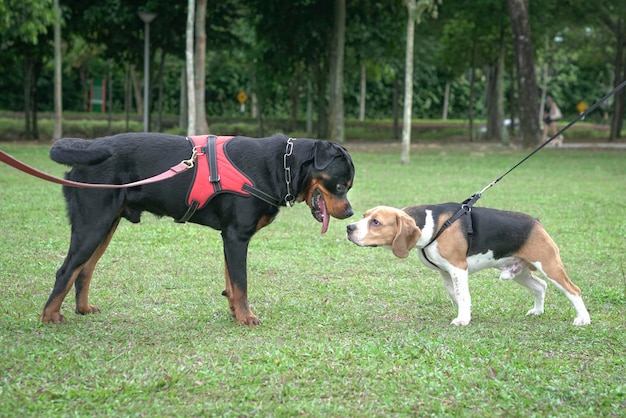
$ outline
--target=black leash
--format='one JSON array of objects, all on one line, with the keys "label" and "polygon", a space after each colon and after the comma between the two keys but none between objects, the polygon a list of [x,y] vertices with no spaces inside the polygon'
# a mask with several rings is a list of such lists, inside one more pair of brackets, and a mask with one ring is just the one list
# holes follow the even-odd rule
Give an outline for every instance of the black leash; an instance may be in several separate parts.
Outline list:
[{"label": "black leash", "polygon": [[425,253],[424,249],[430,245],[454,222],[463,215],[467,214],[467,231],[469,239],[468,251],[471,246],[471,241],[473,233],[471,214],[471,207],[481,198],[483,193],[496,184],[503,178],[523,163],[580,120],[587,116],[591,112],[620,90],[626,85],[626,80],[625,80],[602,98],[586,110],[580,114],[546,141],[536,148],[524,158],[507,171],[490,183],[480,191],[475,193],[469,198],[462,202],[461,207],[452,217],[447,220],[433,237],[422,249],[422,253],[428,262],[437,266],[429,260]]}]

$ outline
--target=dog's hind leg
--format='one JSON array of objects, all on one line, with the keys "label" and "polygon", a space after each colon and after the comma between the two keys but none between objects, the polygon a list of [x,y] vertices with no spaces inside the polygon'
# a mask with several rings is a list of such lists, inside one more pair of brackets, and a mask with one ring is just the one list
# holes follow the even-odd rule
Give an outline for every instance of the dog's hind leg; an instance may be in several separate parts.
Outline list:
[{"label": "dog's hind leg", "polygon": [[91,279],[96,265],[99,260],[106,250],[118,225],[121,218],[118,216],[115,220],[111,228],[105,237],[100,243],[90,258],[85,264],[75,281],[76,301],[76,306],[75,313],[83,315],[93,313],[100,313],[99,309],[96,306],[89,304],[88,296]]},{"label": "dog's hind leg", "polygon": [[590,324],[590,316],[582,299],[580,290],[569,278],[566,273],[559,256],[557,255],[555,261],[548,261],[543,264],[539,263],[536,263],[535,267],[543,273],[546,278],[550,280],[553,284],[563,292],[573,305],[577,313],[577,315],[573,322],[573,325],[586,325]]},{"label": "dog's hind leg", "polygon": [[443,283],[446,290],[452,301],[455,305],[456,306],[458,306],[458,303],[452,279],[449,273],[445,271],[441,270],[440,273],[443,280]]},{"label": "dog's hind leg", "polygon": [[534,315],[541,315],[544,311],[544,306],[545,294],[547,286],[546,282],[538,278],[526,267],[513,277],[514,281],[530,290],[534,296],[534,307],[526,313],[527,316]]},{"label": "dog's hind leg", "polygon": [[88,304],[88,294],[91,277],[96,264],[99,259],[104,252],[119,222],[120,216],[118,215],[108,225],[104,219],[99,219],[97,225],[79,224],[73,222],[70,248],[63,264],[57,272],[54,286],[40,318],[43,323],[65,323],[66,319],[60,312],[63,301],[74,283],[76,283],[76,311],[81,314],[92,313],[97,313],[98,309]]},{"label": "dog's hind leg", "polygon": [[529,262],[566,295],[576,310],[577,316],[574,320],[573,325],[586,325],[590,324],[590,317],[582,299],[580,289],[571,281],[567,275],[559,254],[559,249],[550,236],[543,228],[537,227],[533,231],[527,243],[519,252],[519,256]]}]

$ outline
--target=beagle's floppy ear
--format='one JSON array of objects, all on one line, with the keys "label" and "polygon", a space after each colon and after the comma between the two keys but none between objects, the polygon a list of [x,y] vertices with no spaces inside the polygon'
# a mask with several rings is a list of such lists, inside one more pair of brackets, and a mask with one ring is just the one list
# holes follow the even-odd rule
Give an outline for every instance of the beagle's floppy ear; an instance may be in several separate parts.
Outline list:
[{"label": "beagle's floppy ear", "polygon": [[408,215],[404,216],[396,215],[396,235],[392,243],[392,250],[394,255],[399,258],[404,258],[408,257],[410,251],[416,244],[419,238],[419,229],[412,218]]}]

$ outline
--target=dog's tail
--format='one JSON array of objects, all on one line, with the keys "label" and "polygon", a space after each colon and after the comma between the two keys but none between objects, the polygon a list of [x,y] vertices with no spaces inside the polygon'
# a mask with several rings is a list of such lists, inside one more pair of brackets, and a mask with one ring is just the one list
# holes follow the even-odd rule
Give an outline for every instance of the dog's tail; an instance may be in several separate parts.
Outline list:
[{"label": "dog's tail", "polygon": [[63,164],[72,166],[81,165],[92,165],[97,164],[109,158],[112,154],[111,149],[107,146],[102,145],[90,140],[86,140],[77,138],[64,138],[56,141],[52,146],[50,150],[50,158],[54,161]]}]

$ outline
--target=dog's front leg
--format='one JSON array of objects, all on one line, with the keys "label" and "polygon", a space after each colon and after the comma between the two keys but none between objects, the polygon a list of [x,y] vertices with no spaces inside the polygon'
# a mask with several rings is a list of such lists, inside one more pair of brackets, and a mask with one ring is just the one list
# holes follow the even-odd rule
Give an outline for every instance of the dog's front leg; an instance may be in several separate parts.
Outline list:
[{"label": "dog's front leg", "polygon": [[451,323],[452,325],[461,326],[469,325],[471,318],[471,298],[469,290],[468,277],[468,270],[464,270],[459,268],[451,267],[448,272],[451,278],[454,296],[451,292],[451,297],[456,300],[458,307],[458,316]]},{"label": "dog's front leg", "polygon": [[260,324],[258,317],[252,313],[250,309],[247,294],[247,254],[249,239],[246,240],[239,237],[230,237],[226,231],[222,231],[222,235],[224,248],[225,262],[225,275],[226,287],[223,293],[228,299],[230,311],[239,323],[245,325],[255,326]]}]

